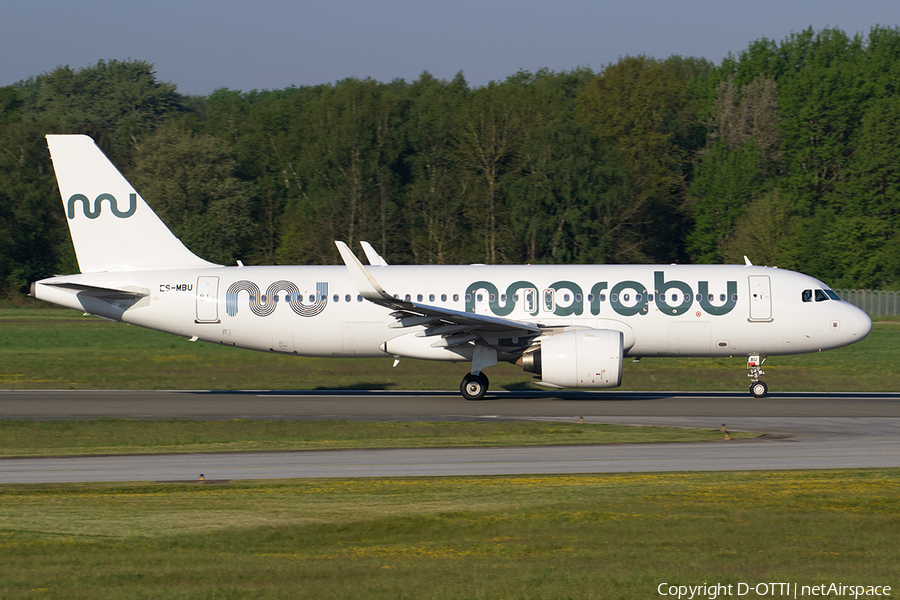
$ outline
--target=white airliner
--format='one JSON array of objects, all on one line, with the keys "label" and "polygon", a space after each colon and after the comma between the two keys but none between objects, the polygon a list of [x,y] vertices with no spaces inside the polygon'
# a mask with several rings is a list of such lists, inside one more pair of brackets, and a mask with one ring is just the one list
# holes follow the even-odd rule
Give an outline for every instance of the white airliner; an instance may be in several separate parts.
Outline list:
[{"label": "white airliner", "polygon": [[768,387],[759,378],[765,356],[810,353],[841,347],[861,340],[871,331],[871,320],[863,311],[843,301],[822,282],[798,272],[750,265],[654,265],[390,266],[369,244],[362,243],[369,266],[364,266],[343,242],[336,241],[344,266],[221,266],[196,257],[176,238],[88,136],[48,134],[47,138],[81,274],[53,277],[32,283],[32,296],[93,315],[209,342],[283,354],[326,357],[386,357],[471,362],[471,370],[459,387],[466,400],[482,399],[490,383],[482,371],[502,360],[519,365],[545,387],[597,389],[619,387],[625,356],[747,356],[752,396],[764,397]]}]

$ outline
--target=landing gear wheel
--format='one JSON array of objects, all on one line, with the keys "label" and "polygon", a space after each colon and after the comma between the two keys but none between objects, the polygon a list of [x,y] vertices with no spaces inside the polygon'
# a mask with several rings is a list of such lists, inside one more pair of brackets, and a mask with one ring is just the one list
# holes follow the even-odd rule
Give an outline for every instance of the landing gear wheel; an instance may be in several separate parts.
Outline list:
[{"label": "landing gear wheel", "polygon": [[752,396],[756,398],[762,398],[766,396],[767,392],[767,385],[762,381],[756,381],[752,382],[749,389]]},{"label": "landing gear wheel", "polygon": [[463,379],[461,383],[460,390],[463,397],[469,401],[479,400],[483,398],[489,386],[489,380],[483,373],[476,375],[469,373]]}]

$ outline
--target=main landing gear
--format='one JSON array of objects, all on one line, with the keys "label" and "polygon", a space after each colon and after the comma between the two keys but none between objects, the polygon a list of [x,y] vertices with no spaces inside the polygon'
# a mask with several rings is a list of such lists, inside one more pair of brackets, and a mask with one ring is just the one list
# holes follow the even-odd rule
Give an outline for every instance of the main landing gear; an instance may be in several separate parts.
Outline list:
[{"label": "main landing gear", "polygon": [[473,350],[472,369],[463,379],[460,386],[461,395],[468,401],[479,400],[483,398],[489,387],[489,380],[482,370],[497,363],[497,352],[495,348],[482,343],[476,343]]},{"label": "main landing gear", "polygon": [[759,380],[759,376],[766,374],[761,367],[767,358],[763,357],[761,361],[759,355],[749,355],[747,365],[750,370],[748,377],[752,380],[749,389],[752,396],[756,398],[762,398],[766,396],[768,390],[767,386],[764,382]]},{"label": "main landing gear", "polygon": [[460,391],[463,397],[469,401],[479,400],[483,398],[489,387],[489,381],[487,376],[483,373],[476,375],[469,373],[463,379],[460,386]]}]

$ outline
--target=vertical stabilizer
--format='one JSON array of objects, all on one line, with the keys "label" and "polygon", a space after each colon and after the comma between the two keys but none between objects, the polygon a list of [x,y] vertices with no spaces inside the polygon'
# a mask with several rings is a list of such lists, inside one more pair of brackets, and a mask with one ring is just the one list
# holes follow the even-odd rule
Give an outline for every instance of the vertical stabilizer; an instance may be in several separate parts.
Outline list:
[{"label": "vertical stabilizer", "polygon": [[86,273],[123,270],[141,270],[216,266],[191,253],[171,232],[103,153],[90,137],[83,135],[46,135],[58,182],[63,204],[81,272]]}]

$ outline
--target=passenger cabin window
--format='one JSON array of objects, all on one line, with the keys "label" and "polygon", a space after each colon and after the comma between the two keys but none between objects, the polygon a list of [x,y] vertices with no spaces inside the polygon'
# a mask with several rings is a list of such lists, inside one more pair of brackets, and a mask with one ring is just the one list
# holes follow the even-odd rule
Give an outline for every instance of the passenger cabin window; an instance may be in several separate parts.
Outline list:
[{"label": "passenger cabin window", "polygon": [[447,298],[447,296],[446,294],[442,294],[440,298],[441,298],[441,302],[446,302]]},{"label": "passenger cabin window", "polygon": [[[459,296],[458,294],[454,294],[453,297],[453,302],[458,302],[459,300]],[[467,296],[467,302],[468,300],[468,294]]]},{"label": "passenger cabin window", "polygon": [[351,296],[350,294],[346,294],[345,297],[345,302],[351,302]]},{"label": "passenger cabin window", "polygon": [[554,292],[551,288],[544,291],[544,307],[546,311],[551,312],[554,310]]}]

